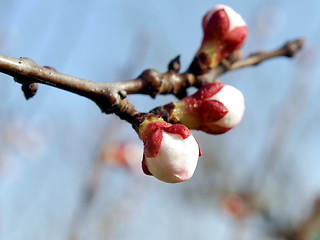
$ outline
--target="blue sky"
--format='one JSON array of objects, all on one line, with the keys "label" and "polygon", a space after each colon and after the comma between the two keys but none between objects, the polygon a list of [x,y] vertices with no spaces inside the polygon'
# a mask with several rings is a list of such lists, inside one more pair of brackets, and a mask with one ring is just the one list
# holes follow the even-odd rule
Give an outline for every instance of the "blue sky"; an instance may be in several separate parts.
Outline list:
[{"label": "blue sky", "polygon": [[[145,68],[153,68],[164,72],[169,61],[180,53],[183,69],[187,68],[201,42],[201,17],[218,2],[229,5],[242,15],[249,27],[249,36],[243,50],[245,55],[261,49],[270,50],[283,45],[286,41],[301,37],[307,40],[305,48],[295,59],[277,58],[257,66],[226,74],[221,80],[240,89],[246,97],[246,112],[243,121],[236,129],[222,136],[210,136],[200,133],[196,133],[205,151],[194,178],[188,183],[177,185],[168,185],[143,175],[136,175],[122,169],[105,169],[103,180],[83,228],[83,239],[103,239],[108,236],[112,239],[138,239],[156,234],[155,239],[162,239],[163,228],[167,239],[182,237],[186,239],[212,239],[212,235],[217,234],[216,239],[226,239],[229,235],[229,227],[234,223],[217,208],[215,200],[202,202],[202,195],[192,204],[186,200],[186,192],[192,195],[192,188],[206,179],[201,170],[213,158],[209,149],[224,149],[219,154],[226,166],[237,166],[234,175],[234,189],[238,183],[246,184],[246,176],[260,168],[269,155],[276,161],[275,174],[284,172],[294,176],[294,182],[307,204],[320,190],[320,150],[318,146],[320,139],[319,117],[320,111],[318,100],[320,86],[319,53],[320,2],[315,0],[303,1],[248,1],[188,1],[122,0],[114,1],[94,0],[90,1],[60,0],[51,1],[43,0],[0,0],[0,53],[16,57],[28,57],[43,65],[49,65],[61,72],[100,82],[111,82],[137,77]],[[92,161],[96,156],[103,130],[106,125],[117,125],[118,133],[110,135],[109,142],[125,138],[140,142],[132,128],[115,117],[103,115],[93,103],[81,97],[46,86],[39,86],[39,91],[33,99],[25,102],[19,85],[4,75],[0,75],[0,118],[1,128],[0,149],[2,159],[7,159],[6,173],[0,182],[0,239],[65,239]],[[139,110],[147,111],[154,107],[175,100],[169,96],[161,96],[155,100],[145,96],[129,96]],[[272,143],[279,140],[282,145],[279,151]],[[19,135],[19,141],[9,139],[12,134]],[[113,218],[120,223],[115,224]],[[272,204],[271,208],[278,208]]]}]

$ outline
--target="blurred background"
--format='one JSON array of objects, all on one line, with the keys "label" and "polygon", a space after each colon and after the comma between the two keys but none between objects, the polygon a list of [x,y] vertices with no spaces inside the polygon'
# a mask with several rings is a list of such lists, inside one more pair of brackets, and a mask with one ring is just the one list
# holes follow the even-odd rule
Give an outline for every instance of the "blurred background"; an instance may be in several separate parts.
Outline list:
[{"label": "blurred background", "polygon": [[[249,37],[243,49],[245,55],[261,50],[272,50],[281,46],[287,41],[302,37],[306,39],[306,45],[293,60],[283,57],[269,60],[257,66],[231,72],[221,76],[221,80],[240,89],[246,97],[246,112],[242,123],[225,135],[215,136],[194,132],[203,151],[194,178],[182,184],[166,184],[143,174],[140,168],[142,144],[130,125],[111,115],[104,115],[94,103],[71,93],[41,85],[35,97],[26,102],[19,85],[2,73],[0,78],[0,239],[11,240],[65,239],[70,240],[95,239],[129,240],[142,239],[192,239],[243,240],[257,239],[320,240],[320,107],[318,98],[320,94],[319,44],[320,38],[320,2],[316,0],[299,1],[271,0],[251,1],[247,0],[218,2],[206,0],[192,1],[120,0],[114,1],[86,0],[0,0],[0,54],[16,57],[28,57],[40,64],[54,67],[61,72],[99,82],[111,82],[134,78],[147,68],[153,68],[164,73],[170,60],[180,54],[183,71],[187,68],[200,45],[202,36],[201,18],[210,8],[219,3],[229,5],[242,15],[249,27]],[[176,100],[171,96],[159,96],[154,100],[147,96],[129,96],[139,111],[148,111],[152,108]]]}]

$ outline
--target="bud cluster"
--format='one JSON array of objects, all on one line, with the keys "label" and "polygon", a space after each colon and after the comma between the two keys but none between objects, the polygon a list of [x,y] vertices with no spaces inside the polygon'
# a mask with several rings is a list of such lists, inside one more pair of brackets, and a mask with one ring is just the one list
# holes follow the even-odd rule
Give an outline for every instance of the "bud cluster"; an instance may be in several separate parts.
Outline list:
[{"label": "bud cluster", "polygon": [[[170,183],[176,183],[185,181],[190,179],[194,173],[201,152],[198,143],[192,134],[189,129],[200,130],[210,134],[221,134],[226,132],[239,124],[243,116],[245,108],[243,95],[238,89],[220,82],[205,84],[194,94],[186,97],[177,102],[169,104],[159,109],[155,109],[152,113],[145,115],[139,120],[139,124],[135,128],[144,144],[144,150],[142,164],[142,168],[145,174],[153,176],[162,181]],[[224,5],[217,5],[204,16],[202,24],[204,35],[201,47],[197,53],[193,63],[200,70],[213,68],[219,64],[221,60],[240,48],[243,44],[247,36],[248,29],[244,21],[241,16],[229,7]],[[161,116],[163,117],[174,124],[165,121]]]}]

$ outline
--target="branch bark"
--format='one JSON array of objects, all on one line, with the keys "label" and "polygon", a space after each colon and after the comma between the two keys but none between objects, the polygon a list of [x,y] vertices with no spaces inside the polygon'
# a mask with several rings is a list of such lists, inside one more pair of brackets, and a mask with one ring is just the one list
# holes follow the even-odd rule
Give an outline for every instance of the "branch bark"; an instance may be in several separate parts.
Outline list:
[{"label": "branch bark", "polygon": [[282,56],[287,57],[292,57],[303,47],[305,40],[303,39],[297,39],[292,41],[289,41],[284,45],[280,48],[273,51],[268,52],[262,51],[252,54],[246,58],[237,60],[233,62],[228,61],[224,61],[217,67],[211,70],[207,73],[203,75],[198,77],[199,81],[204,84],[214,81],[217,77],[227,72],[251,66],[255,66],[266,60],[273,58]]},{"label": "branch bark", "polygon": [[180,67],[179,56],[170,62],[166,73],[160,73],[152,69],[144,70],[141,75],[135,79],[111,83],[101,83],[79,78],[58,72],[54,69],[46,66],[42,67],[32,60],[27,58],[16,58],[0,55],[0,72],[4,73],[13,77],[15,81],[22,84],[26,99],[34,95],[37,88],[34,84],[39,83],[48,85],[68,91],[90,99],[96,103],[105,114],[114,113],[130,123],[134,123],[135,117],[140,114],[128,101],[126,97],[129,94],[145,94],[154,97],[159,94],[173,94],[180,99],[186,96],[186,89],[192,86],[199,87],[204,84],[216,81],[217,77],[227,72],[246,67],[256,65],[268,59],[281,56],[292,57],[300,50],[304,43],[304,39],[296,39],[298,40],[288,42],[282,47],[273,51],[267,52],[259,52],[251,55],[243,59],[239,58],[234,59],[230,58],[225,59],[220,65],[204,74],[198,75],[189,71],[183,73],[179,73]]}]

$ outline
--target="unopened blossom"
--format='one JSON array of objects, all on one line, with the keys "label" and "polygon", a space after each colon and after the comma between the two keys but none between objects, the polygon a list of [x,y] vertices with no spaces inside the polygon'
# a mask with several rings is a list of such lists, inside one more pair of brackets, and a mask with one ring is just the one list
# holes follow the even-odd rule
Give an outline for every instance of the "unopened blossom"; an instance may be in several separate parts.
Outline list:
[{"label": "unopened blossom", "polygon": [[226,85],[220,82],[203,85],[195,94],[184,98],[175,104],[173,112],[174,117],[180,122],[189,128],[200,130],[212,134],[221,134],[226,132],[239,124],[242,119],[245,110],[244,97],[239,90],[229,85]]},{"label": "unopened blossom", "polygon": [[193,175],[197,165],[198,159],[201,154],[198,143],[188,128],[180,124],[171,124],[166,122],[160,118],[152,118],[144,121],[139,128],[139,136],[142,140],[144,144],[144,152],[142,166],[144,173],[148,175],[152,175],[162,181],[169,183],[176,183],[189,180]]},{"label": "unopened blossom", "polygon": [[245,41],[247,37],[248,33],[248,28],[245,22],[241,16],[228,6],[220,4],[216,6],[207,12],[203,19],[202,24],[204,34],[201,46],[197,54],[197,58],[198,62],[208,68],[212,68],[218,65],[221,60],[225,58],[231,53],[241,48]]}]

